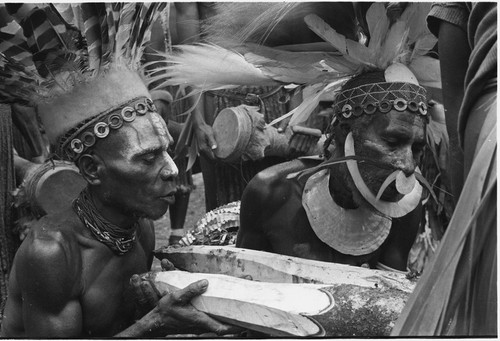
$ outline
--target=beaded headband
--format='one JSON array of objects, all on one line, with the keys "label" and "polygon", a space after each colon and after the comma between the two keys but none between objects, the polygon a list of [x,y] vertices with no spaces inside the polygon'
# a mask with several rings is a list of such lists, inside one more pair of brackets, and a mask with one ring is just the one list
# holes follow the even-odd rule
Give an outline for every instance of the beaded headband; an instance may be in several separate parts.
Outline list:
[{"label": "beaded headband", "polygon": [[151,99],[146,97],[140,97],[127,102],[123,105],[106,111],[98,115],[83,121],[76,127],[72,129],[66,134],[60,137],[57,146],[56,152],[61,158],[66,160],[75,161],[97,142],[97,138],[102,139],[108,136],[111,130],[116,130],[122,127],[125,122],[131,123],[135,120],[137,115],[143,116],[149,112],[156,112],[156,107]]},{"label": "beaded headband", "polygon": [[418,85],[404,82],[379,82],[356,87],[345,90],[338,94],[333,107],[336,117],[340,120],[354,119],[364,114],[371,115],[377,112],[382,113],[386,113],[393,109],[401,112],[408,111],[427,118],[427,108],[426,89]]}]

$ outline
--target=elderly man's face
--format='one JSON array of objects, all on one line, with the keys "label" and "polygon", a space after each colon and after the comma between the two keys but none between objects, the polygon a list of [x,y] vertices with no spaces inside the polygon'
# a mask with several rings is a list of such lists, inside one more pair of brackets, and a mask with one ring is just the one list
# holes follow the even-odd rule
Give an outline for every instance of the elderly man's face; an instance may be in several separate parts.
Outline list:
[{"label": "elderly man's face", "polygon": [[103,160],[105,169],[100,173],[101,179],[101,186],[106,203],[126,213],[153,219],[158,219],[167,211],[168,205],[174,202],[175,185],[174,180],[178,173],[178,169],[167,152],[169,145],[173,142],[164,122],[157,113],[151,115],[139,116],[131,123],[126,123],[120,128],[101,141],[96,152]]},{"label": "elderly man's face", "polygon": [[[425,124],[423,118],[413,113],[407,112],[400,112],[393,110],[385,114],[375,114],[370,124],[362,128],[354,126],[353,131],[354,144],[356,155],[368,157],[379,161],[386,165],[393,167],[392,169],[385,169],[360,162],[359,167],[361,175],[371,192],[376,195],[385,179],[396,169],[402,170],[406,176],[413,174],[420,161],[421,156],[425,143]],[[393,182],[384,192],[382,199],[388,201],[397,201],[403,196],[398,193]]]}]

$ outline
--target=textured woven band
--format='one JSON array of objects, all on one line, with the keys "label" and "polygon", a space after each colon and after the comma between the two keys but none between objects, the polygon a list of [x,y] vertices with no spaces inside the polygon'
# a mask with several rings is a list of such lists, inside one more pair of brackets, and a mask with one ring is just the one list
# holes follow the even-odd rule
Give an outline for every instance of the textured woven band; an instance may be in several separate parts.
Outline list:
[{"label": "textured woven band", "polygon": [[355,118],[365,114],[370,115],[377,112],[382,113],[386,113],[393,109],[401,112],[406,111],[412,112],[418,115],[427,116],[427,101],[425,88],[414,84],[402,82],[380,82],[359,86],[345,90],[338,94],[335,102],[333,108],[336,115],[339,120],[343,120]]},{"label": "textured woven band", "polygon": [[109,135],[110,130],[115,130],[121,128],[125,122],[129,123],[134,121],[137,115],[142,116],[149,112],[156,112],[156,108],[151,99],[146,97],[140,97],[127,102],[117,108],[114,108],[84,121],[64,135],[59,139],[56,152],[58,156],[65,160],[75,161],[91,147],[94,145],[98,138],[102,139]]}]

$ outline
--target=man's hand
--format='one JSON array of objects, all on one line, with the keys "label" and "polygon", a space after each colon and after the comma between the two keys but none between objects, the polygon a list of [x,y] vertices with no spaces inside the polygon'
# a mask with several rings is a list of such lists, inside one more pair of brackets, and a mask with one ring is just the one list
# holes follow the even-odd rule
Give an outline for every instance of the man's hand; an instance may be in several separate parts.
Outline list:
[{"label": "man's hand", "polygon": [[175,268],[174,264],[169,261],[169,260],[165,258],[161,260],[161,267],[163,271],[168,271],[177,270],[179,269]]},{"label": "man's hand", "polygon": [[195,121],[194,125],[193,125],[200,152],[204,154],[204,155],[212,160],[214,159],[214,155],[213,150],[217,148],[217,145],[212,128],[212,127],[204,122],[197,122]]},{"label": "man's hand", "polygon": [[194,308],[190,303],[192,299],[204,293],[208,287],[208,280],[200,280],[189,285],[183,289],[168,293],[160,299],[155,309],[160,316],[162,325],[168,330],[179,332],[185,331],[191,333],[195,330],[212,332],[221,335],[238,332],[239,328],[223,324],[212,318],[206,314]]},{"label": "man's hand", "polygon": [[[142,280],[140,276],[135,274],[131,277],[130,282],[131,288],[136,301],[137,314],[140,316],[144,316],[148,312],[150,311],[156,306],[162,295],[157,290],[152,283],[146,280]],[[173,264],[166,259],[161,259],[161,267],[163,271],[168,271],[177,270]]]},{"label": "man's hand", "polygon": [[321,130],[317,129],[310,128],[298,126],[291,126],[292,135],[289,141],[289,150],[292,156],[313,155],[317,146],[318,142],[321,136]]},{"label": "man's hand", "polygon": [[152,310],[157,304],[160,299],[160,295],[150,282],[142,280],[139,275],[135,274],[130,278],[130,283],[135,299],[136,307],[138,316],[142,317],[148,312]]}]

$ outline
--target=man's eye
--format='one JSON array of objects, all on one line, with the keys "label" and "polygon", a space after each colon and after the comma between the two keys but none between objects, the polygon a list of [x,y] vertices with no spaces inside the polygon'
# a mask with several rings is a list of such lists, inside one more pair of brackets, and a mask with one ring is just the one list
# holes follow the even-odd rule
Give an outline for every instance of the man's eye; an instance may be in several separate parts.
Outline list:
[{"label": "man's eye", "polygon": [[418,154],[422,153],[425,147],[425,143],[419,143],[417,144],[413,144],[412,149],[414,154]]},{"label": "man's eye", "polygon": [[156,155],[152,154],[147,154],[149,155],[145,155],[142,159],[145,164],[153,164],[156,158]]},{"label": "man's eye", "polygon": [[385,137],[384,140],[388,146],[394,147],[398,145],[400,141],[397,138]]}]

